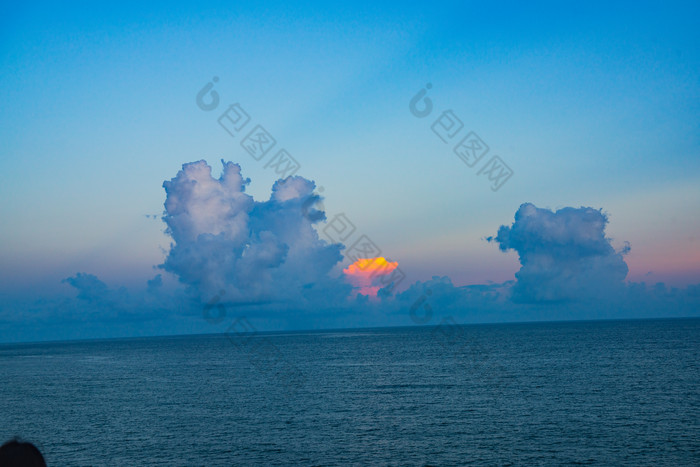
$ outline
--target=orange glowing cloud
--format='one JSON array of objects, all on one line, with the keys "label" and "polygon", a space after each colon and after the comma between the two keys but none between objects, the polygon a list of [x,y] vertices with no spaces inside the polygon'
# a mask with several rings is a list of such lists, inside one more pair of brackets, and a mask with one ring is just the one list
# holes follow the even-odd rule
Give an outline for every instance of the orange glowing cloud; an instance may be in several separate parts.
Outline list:
[{"label": "orange glowing cloud", "polygon": [[378,257],[374,258],[361,258],[356,261],[343,270],[344,273],[351,284],[359,289],[358,293],[376,298],[380,285],[373,285],[374,281],[382,276],[391,274],[398,266],[398,262],[392,262],[388,261],[383,257]]}]

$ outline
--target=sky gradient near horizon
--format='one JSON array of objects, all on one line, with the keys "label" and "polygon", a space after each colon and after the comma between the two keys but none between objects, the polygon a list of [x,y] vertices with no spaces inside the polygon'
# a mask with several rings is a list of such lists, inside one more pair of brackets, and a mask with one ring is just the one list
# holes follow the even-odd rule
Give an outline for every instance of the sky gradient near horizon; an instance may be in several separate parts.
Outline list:
[{"label": "sky gradient near horizon", "polygon": [[[501,250],[486,238],[496,236],[500,226],[511,225],[523,202],[550,209],[590,207],[609,215],[605,232],[616,252],[631,246],[623,258],[629,270],[624,281],[680,287],[700,283],[700,33],[697,28],[700,6],[693,2],[563,5],[555,3],[486,5],[482,2],[411,5],[400,3],[361,3],[330,7],[319,3],[253,5],[248,1],[231,7],[222,2],[91,5],[39,3],[0,6],[0,91],[4,97],[0,112],[0,293],[4,313],[17,313],[18,304],[76,296],[66,279],[80,273],[93,274],[113,289],[144,290],[156,273],[174,282],[172,271],[155,268],[166,261],[172,239],[165,231],[163,182],[174,179],[185,163],[206,159],[216,180],[222,172],[221,159],[239,164],[242,177],[252,179],[244,191],[259,202],[268,200],[277,177],[264,160],[255,160],[216,121],[229,104],[238,103],[251,117],[250,127],[260,124],[301,164],[297,174],[314,182],[328,220],[341,212],[382,249],[382,255],[398,264],[407,276],[401,287],[447,275],[455,287],[510,282],[521,268],[523,251],[513,247]],[[495,192],[477,166],[469,167],[433,132],[436,119],[449,110],[464,123],[463,132],[475,131],[490,149],[484,161],[498,154],[514,175]],[[428,84],[433,112],[419,119],[409,111],[409,101]],[[212,79],[221,104],[211,112],[198,108],[195,96]],[[352,262],[345,258],[330,270],[337,275]],[[6,325],[1,337],[12,336],[12,325]]]}]

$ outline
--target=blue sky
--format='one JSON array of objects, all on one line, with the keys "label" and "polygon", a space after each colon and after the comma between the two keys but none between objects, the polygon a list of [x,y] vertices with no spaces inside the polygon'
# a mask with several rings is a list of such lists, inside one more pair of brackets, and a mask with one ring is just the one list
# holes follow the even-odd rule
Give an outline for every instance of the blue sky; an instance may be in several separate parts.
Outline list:
[{"label": "blue sky", "polygon": [[[246,191],[259,201],[267,200],[276,176],[216,123],[225,106],[237,102],[301,163],[298,174],[322,187],[327,217],[342,212],[406,272],[407,284],[448,275],[455,286],[509,282],[522,266],[515,251],[502,252],[484,239],[510,223],[523,202],[550,209],[589,206],[609,214],[606,234],[618,251],[629,241],[627,281],[682,287],[700,282],[700,99],[700,35],[695,24],[700,9],[696,3],[541,4],[524,6],[518,3],[368,4],[238,4],[61,4],[3,5],[0,17],[0,89],[4,98],[0,113],[0,294],[7,313],[30,301],[75,296],[75,291],[62,280],[79,272],[94,274],[112,288],[143,289],[165,259],[172,239],[163,230],[164,181],[175,177],[183,163],[206,159],[218,178],[221,158],[240,164],[243,176],[252,180]],[[498,154],[515,173],[497,192],[432,132],[431,125],[447,109],[464,122],[464,132],[475,131],[490,148],[487,158]],[[216,75],[221,106],[211,113],[198,109],[194,96]],[[421,120],[409,112],[408,101],[428,83],[434,111]]]}]

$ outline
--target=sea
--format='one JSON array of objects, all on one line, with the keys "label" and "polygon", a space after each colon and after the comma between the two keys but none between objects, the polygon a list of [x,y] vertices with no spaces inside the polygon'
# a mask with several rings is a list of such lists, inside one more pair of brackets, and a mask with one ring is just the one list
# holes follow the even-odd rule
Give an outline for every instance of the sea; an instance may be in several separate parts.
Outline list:
[{"label": "sea", "polygon": [[17,435],[37,445],[50,466],[225,465],[289,466],[384,465],[408,466],[469,465],[597,465],[700,466],[700,319],[664,320],[564,322],[476,325],[445,322],[435,326],[278,333],[251,333],[243,330],[225,334],[0,345],[0,443]]}]

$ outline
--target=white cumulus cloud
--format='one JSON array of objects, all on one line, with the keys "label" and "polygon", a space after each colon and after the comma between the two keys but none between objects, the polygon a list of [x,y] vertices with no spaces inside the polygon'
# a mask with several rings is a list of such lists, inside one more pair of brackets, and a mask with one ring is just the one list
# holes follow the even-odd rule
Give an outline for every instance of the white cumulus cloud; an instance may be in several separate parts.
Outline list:
[{"label": "white cumulus cloud", "polygon": [[162,268],[174,274],[204,301],[213,296],[221,296],[224,302],[244,304],[297,301],[304,299],[304,291],[311,289],[328,280],[328,273],[342,258],[339,244],[330,245],[319,238],[312,224],[325,219],[324,213],[312,208],[319,197],[313,193],[315,183],[298,176],[290,177],[274,183],[270,200],[259,202],[244,192],[249,180],[242,177],[240,166],[230,162],[223,162],[223,174],[217,179],[212,176],[211,168],[204,160],[183,165],[176,177],[163,183],[166,193],[164,220],[173,242]]}]

